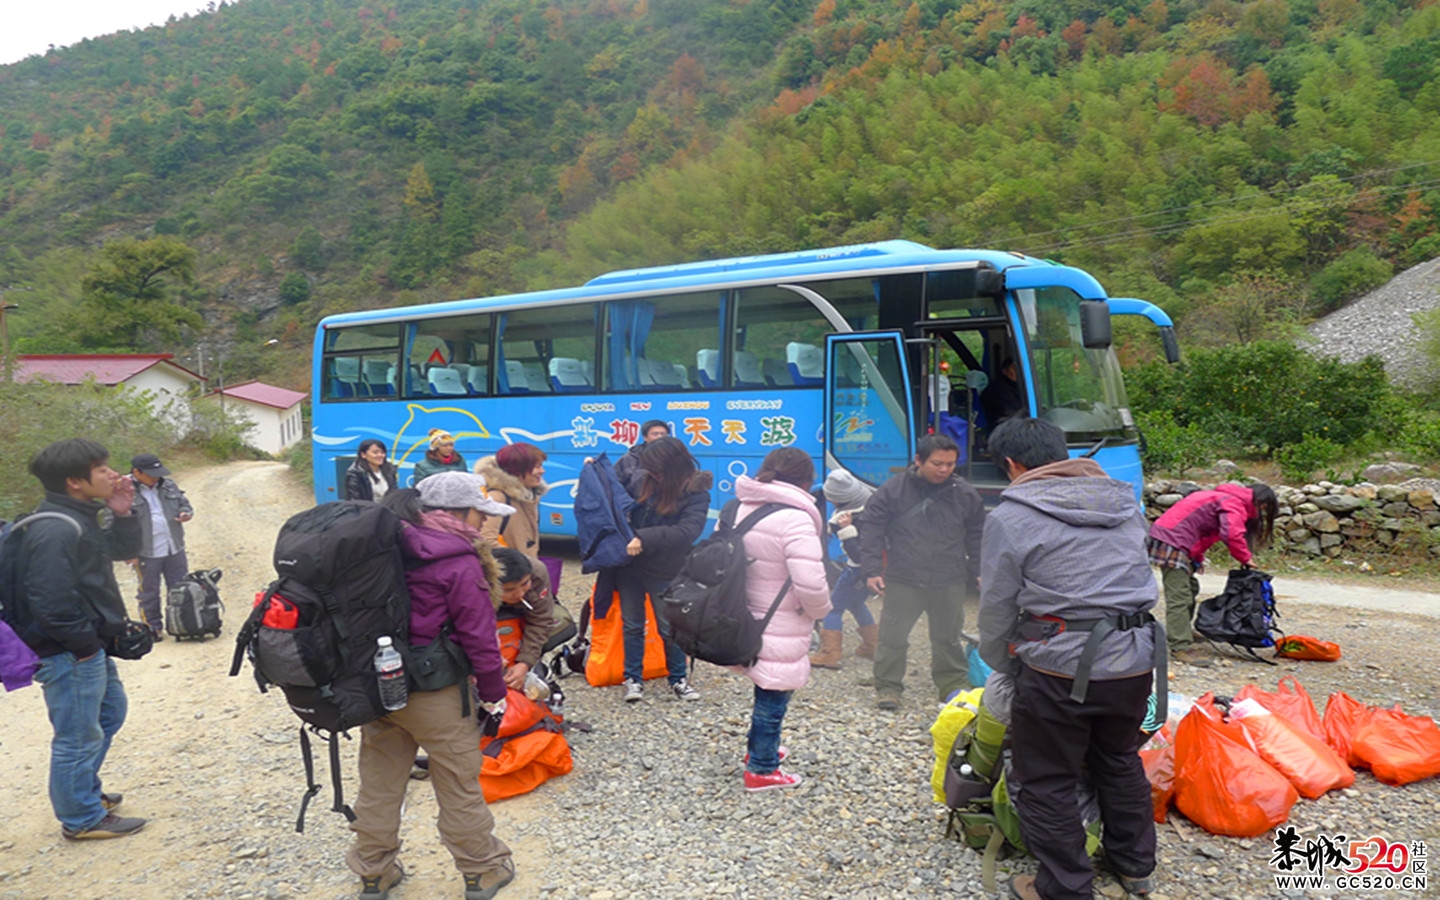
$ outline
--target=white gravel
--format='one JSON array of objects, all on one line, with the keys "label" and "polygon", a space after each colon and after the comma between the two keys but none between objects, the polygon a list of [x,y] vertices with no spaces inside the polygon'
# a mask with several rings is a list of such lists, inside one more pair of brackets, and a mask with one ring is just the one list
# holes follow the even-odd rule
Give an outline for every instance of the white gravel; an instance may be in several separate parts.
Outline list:
[{"label": "white gravel", "polygon": [[1421,332],[1413,320],[1415,314],[1440,309],[1440,258],[1407,269],[1386,284],[1312,324],[1308,330],[1316,341],[1315,352],[1354,363],[1369,355],[1378,355],[1385,361],[1387,373],[1399,383],[1418,388],[1426,380],[1430,364],[1422,351]]}]

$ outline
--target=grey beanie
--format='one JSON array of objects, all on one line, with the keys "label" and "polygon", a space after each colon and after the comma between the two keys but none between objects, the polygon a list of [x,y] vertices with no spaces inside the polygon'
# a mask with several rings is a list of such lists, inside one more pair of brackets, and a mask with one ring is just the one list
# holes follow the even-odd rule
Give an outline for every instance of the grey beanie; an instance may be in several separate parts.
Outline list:
[{"label": "grey beanie", "polygon": [[825,480],[823,490],[825,498],[839,509],[849,509],[861,506],[868,500],[874,489],[846,470],[838,468],[829,474]]},{"label": "grey beanie", "polygon": [[514,507],[491,500],[484,493],[485,481],[482,477],[466,472],[447,471],[424,478],[417,486],[422,504],[427,508],[452,510],[473,508],[488,515],[507,516],[515,512]]}]

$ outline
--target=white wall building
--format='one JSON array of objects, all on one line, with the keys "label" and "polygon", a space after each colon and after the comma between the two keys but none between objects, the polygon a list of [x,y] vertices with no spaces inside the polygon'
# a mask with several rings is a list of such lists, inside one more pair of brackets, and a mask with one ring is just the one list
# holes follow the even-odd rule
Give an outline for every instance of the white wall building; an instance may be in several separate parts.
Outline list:
[{"label": "white wall building", "polygon": [[14,375],[16,382],[48,381],[59,384],[79,385],[91,379],[98,385],[118,387],[128,391],[146,393],[156,414],[170,420],[180,434],[190,425],[190,399],[206,383],[201,376],[175,363],[171,354],[58,354],[54,355],[21,355],[15,358]]},{"label": "white wall building", "polygon": [[[245,435],[246,442],[260,450],[275,455],[304,438],[301,404],[308,394],[258,382],[252,381],[225,387],[223,396],[227,411],[238,411],[253,423]],[[206,399],[219,398],[223,392],[214,391]]]}]

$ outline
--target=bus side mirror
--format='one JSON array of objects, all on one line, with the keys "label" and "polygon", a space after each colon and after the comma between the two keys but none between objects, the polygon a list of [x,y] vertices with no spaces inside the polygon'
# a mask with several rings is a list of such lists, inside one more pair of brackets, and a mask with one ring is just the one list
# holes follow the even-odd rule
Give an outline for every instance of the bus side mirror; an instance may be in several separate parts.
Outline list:
[{"label": "bus side mirror", "polygon": [[1079,306],[1082,341],[1085,349],[1106,349],[1112,345],[1112,329],[1108,304],[1101,300],[1081,300]]},{"label": "bus side mirror", "polygon": [[1178,343],[1173,327],[1169,326],[1161,326],[1159,331],[1167,364],[1174,364],[1180,362],[1180,351]]}]

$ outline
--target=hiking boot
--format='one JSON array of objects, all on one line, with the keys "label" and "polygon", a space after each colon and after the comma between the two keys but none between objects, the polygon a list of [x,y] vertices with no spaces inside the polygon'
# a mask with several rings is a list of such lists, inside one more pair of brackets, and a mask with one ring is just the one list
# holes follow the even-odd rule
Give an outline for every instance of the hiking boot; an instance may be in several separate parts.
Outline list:
[{"label": "hiking boot", "polygon": [[[778,759],[782,764],[788,756],[788,749],[782,744],[778,749]],[[751,755],[747,752],[743,758],[743,763],[748,764]]]},{"label": "hiking boot", "polygon": [[899,710],[901,703],[901,698],[899,694],[883,693],[878,695],[876,703],[876,707],[881,710]]},{"label": "hiking boot", "polygon": [[146,825],[147,820],[140,818],[124,818],[108,813],[100,821],[86,829],[75,831],[62,827],[62,835],[67,841],[92,840],[125,837],[138,832]]},{"label": "hiking boot", "polygon": [[1036,875],[1014,875],[1010,881],[1010,892],[1012,896],[1021,900],[1043,900],[1036,886]]},{"label": "hiking boot", "polygon": [[120,806],[123,801],[123,794],[110,794],[102,792],[100,795],[101,804],[106,811],[112,811]]},{"label": "hiking boot", "polygon": [[819,651],[810,655],[809,660],[811,666],[830,669],[840,669],[843,652],[843,632],[839,630],[833,630],[825,629],[820,632],[821,643]]},{"label": "hiking boot", "polygon": [[1170,656],[1172,661],[1180,662],[1193,667],[1210,667],[1213,663],[1212,655],[1208,649],[1200,646],[1193,646],[1186,648],[1172,651]]},{"label": "hiking boot", "polygon": [[802,783],[803,779],[800,775],[787,773],[778,768],[774,771],[769,773],[754,773],[747,770],[744,774],[744,786],[747,791],[752,792],[795,787]]},{"label": "hiking boot", "polygon": [[514,862],[510,859],[505,859],[501,868],[481,875],[464,875],[465,893],[465,900],[490,900],[504,887],[512,882],[515,876]]},{"label": "hiking boot", "polygon": [[1124,890],[1129,894],[1135,896],[1145,896],[1153,893],[1153,884],[1150,876],[1138,877],[1132,877],[1116,872],[1116,876]]},{"label": "hiking boot", "polygon": [[688,679],[683,678],[671,685],[671,686],[678,699],[685,701],[698,701],[701,697],[700,693],[689,684]]},{"label": "hiking boot", "polygon": [[359,895],[360,900],[386,900],[392,888],[404,879],[405,873],[399,863],[395,862],[382,875],[373,877],[361,877],[362,889]]},{"label": "hiking boot", "polygon": [[858,657],[873,660],[878,646],[879,625],[869,625],[867,626],[859,626],[858,630],[861,642],[854,653]]},{"label": "hiking boot", "polygon": [[623,683],[625,691],[623,700],[628,703],[637,702],[643,700],[643,687],[642,683],[631,679],[626,678]]}]

